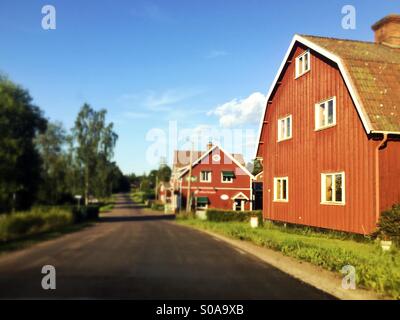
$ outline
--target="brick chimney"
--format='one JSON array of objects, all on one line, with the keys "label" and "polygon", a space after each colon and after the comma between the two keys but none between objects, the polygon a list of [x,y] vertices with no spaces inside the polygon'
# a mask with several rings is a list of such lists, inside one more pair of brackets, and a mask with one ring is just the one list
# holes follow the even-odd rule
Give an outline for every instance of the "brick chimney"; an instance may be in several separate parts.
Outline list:
[{"label": "brick chimney", "polygon": [[400,14],[391,14],[376,22],[372,27],[372,29],[375,33],[375,42],[386,45],[391,47],[400,48]]},{"label": "brick chimney", "polygon": [[208,150],[212,149],[213,145],[213,144],[210,140],[207,145],[207,150]]}]

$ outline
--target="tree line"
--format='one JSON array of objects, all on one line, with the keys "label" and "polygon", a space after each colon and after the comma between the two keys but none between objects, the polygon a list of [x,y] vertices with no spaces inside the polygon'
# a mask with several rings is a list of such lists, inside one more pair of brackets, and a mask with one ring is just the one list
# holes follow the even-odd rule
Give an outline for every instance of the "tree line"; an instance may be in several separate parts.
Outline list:
[{"label": "tree line", "polygon": [[114,151],[118,136],[114,130],[113,124],[106,121],[106,110],[95,111],[89,104],[84,104],[77,115],[74,125],[71,130],[66,130],[61,122],[50,122],[44,115],[42,110],[32,102],[32,98],[27,90],[0,75],[0,212],[9,212],[15,210],[26,210],[34,204],[54,205],[74,202],[74,195],[82,195],[86,205],[91,197],[101,198],[108,197],[114,192],[129,190],[129,182],[113,160]]},{"label": "tree line", "polygon": [[151,170],[148,174],[144,173],[141,175],[137,175],[133,173],[127,176],[131,187],[135,191],[142,191],[145,195],[145,199],[155,199],[155,191],[157,183],[164,182],[169,182],[171,177],[171,168],[167,165],[163,164],[157,169]]}]

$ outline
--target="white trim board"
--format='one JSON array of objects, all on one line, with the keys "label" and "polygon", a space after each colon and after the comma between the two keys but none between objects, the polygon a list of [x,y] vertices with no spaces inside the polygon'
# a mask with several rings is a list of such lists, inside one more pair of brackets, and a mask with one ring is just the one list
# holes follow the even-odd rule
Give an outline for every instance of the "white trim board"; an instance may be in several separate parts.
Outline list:
[{"label": "white trim board", "polygon": [[[254,180],[255,179],[253,175],[242,165],[229,153],[225,151],[222,147],[218,145],[214,145],[212,148],[207,151],[192,163],[192,167],[193,167],[201,162],[201,160],[202,160],[211,153],[217,148],[232,160],[233,164],[234,163],[247,174],[250,178]],[[178,177],[179,179],[183,177],[189,170],[189,168],[186,169],[186,170],[181,173],[180,174]]]},{"label": "white trim board", "polygon": [[[191,189],[195,190],[193,191],[200,190],[198,191],[205,190],[213,190],[217,191],[222,190],[236,190],[249,191],[253,190],[251,188],[235,187],[230,187],[232,188],[226,187],[215,187],[197,186],[192,186]],[[182,186],[182,189],[188,189],[188,187],[186,186]]]},{"label": "white trim board", "polygon": [[249,198],[242,192],[240,192],[238,193],[230,199],[235,200],[245,200],[249,201]]},{"label": "white trim board", "polygon": [[[259,128],[258,141],[255,152],[254,158],[257,158],[259,148],[261,139],[261,135],[264,123],[266,112],[268,107],[268,103],[281,75],[289,57],[297,41],[325,57],[336,63],[353,100],[365,130],[367,134],[374,133],[382,133],[382,131],[374,131],[370,120],[364,108],[350,76],[341,58],[309,40],[297,34],[294,36],[277,73],[267,94],[266,105],[264,109]],[[399,132],[386,132],[390,134],[399,134]]]}]

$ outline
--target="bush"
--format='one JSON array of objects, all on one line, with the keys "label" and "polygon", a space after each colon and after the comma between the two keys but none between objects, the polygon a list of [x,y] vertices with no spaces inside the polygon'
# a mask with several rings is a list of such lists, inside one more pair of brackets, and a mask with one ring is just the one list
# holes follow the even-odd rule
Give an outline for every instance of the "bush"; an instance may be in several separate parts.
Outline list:
[{"label": "bush", "polygon": [[146,199],[147,201],[146,194],[143,192],[136,192],[131,195],[132,202],[133,201],[135,203],[140,203],[140,204],[145,202]]},{"label": "bush", "polygon": [[377,234],[380,238],[385,239],[389,239],[393,241],[397,246],[400,246],[400,205],[394,205],[391,210],[385,211],[380,216],[378,223],[378,229]]},{"label": "bush", "polygon": [[263,220],[262,211],[240,211],[226,210],[212,209],[208,209],[206,212],[207,216],[207,220],[217,222],[226,222],[230,221],[245,222],[249,222],[251,217],[253,216],[257,216],[259,221],[259,225],[263,225]]},{"label": "bush", "polygon": [[68,225],[73,223],[73,217],[72,212],[56,208],[46,209],[35,208],[28,212],[22,212],[6,215],[0,217],[0,241],[7,241],[16,239],[31,235],[54,230],[60,227]]},{"label": "bush", "polygon": [[166,206],[162,203],[156,202],[152,201],[154,202],[151,202],[151,209],[157,211],[164,211],[165,207]]},{"label": "bush", "polygon": [[82,206],[78,208],[79,207],[74,207],[73,210],[74,222],[77,223],[82,222],[88,220],[96,220],[100,217],[99,216],[100,209],[98,205],[90,205],[86,206]]}]

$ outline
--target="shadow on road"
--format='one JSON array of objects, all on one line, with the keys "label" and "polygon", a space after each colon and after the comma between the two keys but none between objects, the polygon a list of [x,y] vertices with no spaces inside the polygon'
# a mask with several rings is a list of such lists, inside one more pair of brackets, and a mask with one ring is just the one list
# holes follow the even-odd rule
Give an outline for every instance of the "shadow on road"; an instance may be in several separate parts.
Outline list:
[{"label": "shadow on road", "polygon": [[99,220],[100,223],[120,222],[124,222],[145,221],[166,220],[174,220],[176,215],[170,214],[166,215],[154,215],[134,216],[121,216],[105,217],[101,217]]}]

